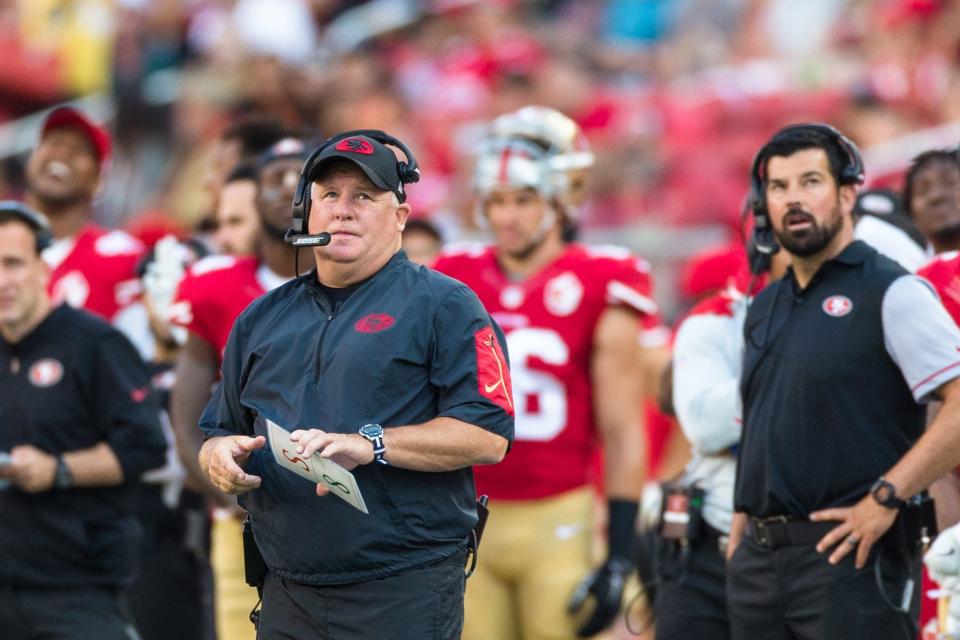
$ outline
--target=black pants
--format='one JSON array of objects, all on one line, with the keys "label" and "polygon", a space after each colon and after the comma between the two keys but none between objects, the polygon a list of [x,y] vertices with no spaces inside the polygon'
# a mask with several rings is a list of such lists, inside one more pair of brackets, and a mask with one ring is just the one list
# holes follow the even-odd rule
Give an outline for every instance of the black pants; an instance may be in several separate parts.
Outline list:
[{"label": "black pants", "polygon": [[315,586],[294,582],[268,572],[263,591],[263,604],[257,636],[259,640],[348,640],[374,638],[378,640],[451,640],[460,638],[463,624],[464,573],[465,553],[457,553],[452,558],[381,579],[347,585]]},{"label": "black pants", "polygon": [[659,580],[655,605],[655,627],[657,640],[727,640],[731,637],[726,608],[726,563],[718,547],[719,532],[710,530],[708,535],[684,549],[677,542],[660,540],[661,549],[657,571]]},{"label": "black pants", "polygon": [[161,486],[144,484],[138,488],[138,512],[144,531],[140,573],[136,581],[125,591],[134,618],[143,640],[205,640],[213,637],[212,577],[209,560],[210,523],[204,497],[184,490],[179,506],[172,511],[162,503]]},{"label": "black pants", "polygon": [[139,637],[135,631],[122,596],[117,590],[97,587],[69,588],[23,588],[0,586],[0,637],[9,640],[134,640]]},{"label": "black pants", "polygon": [[[736,551],[728,566],[727,598],[733,639],[738,640],[914,640],[919,612],[920,566],[915,558],[908,558],[889,548],[873,551],[864,569],[856,570],[851,554],[836,566],[827,563],[828,554],[817,554],[814,545],[787,546],[771,550],[746,537]],[[881,583],[887,598],[899,607],[906,579],[910,577],[915,580],[909,615],[897,612],[886,603],[877,583],[875,563],[881,566]]]}]

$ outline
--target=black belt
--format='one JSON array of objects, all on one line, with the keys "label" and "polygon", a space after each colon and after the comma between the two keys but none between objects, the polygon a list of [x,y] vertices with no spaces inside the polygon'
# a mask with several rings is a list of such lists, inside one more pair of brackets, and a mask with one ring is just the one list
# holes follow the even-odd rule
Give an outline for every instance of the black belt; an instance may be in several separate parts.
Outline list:
[{"label": "black belt", "polygon": [[814,544],[838,525],[839,521],[812,521],[795,519],[790,516],[775,516],[766,518],[749,518],[747,526],[746,535],[758,544],[770,549],[775,549],[786,546],[807,545]]}]

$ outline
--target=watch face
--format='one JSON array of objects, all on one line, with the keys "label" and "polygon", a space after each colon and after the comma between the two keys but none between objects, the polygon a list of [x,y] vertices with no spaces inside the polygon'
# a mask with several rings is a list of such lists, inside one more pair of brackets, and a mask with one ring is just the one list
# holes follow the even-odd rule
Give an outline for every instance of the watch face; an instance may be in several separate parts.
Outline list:
[{"label": "watch face", "polygon": [[382,425],[377,424],[368,424],[361,427],[360,432],[363,436],[370,438],[375,438],[383,435],[383,431]]},{"label": "watch face", "polygon": [[886,502],[890,497],[890,489],[888,485],[882,484],[874,489],[874,494],[877,500],[881,502]]}]

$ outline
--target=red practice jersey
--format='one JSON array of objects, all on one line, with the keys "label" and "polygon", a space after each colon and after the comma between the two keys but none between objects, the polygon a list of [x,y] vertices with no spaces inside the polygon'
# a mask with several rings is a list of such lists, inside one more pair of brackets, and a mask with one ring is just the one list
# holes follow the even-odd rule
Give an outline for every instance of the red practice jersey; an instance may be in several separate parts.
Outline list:
[{"label": "red practice jersey", "polygon": [[478,492],[496,499],[534,499],[554,495],[589,483],[589,468],[597,443],[590,375],[594,334],[601,314],[609,306],[624,306],[636,310],[641,320],[637,326],[651,332],[662,333],[657,307],[650,294],[651,288],[648,263],[617,247],[592,247],[570,244],[559,258],[526,281],[511,281],[499,267],[493,247],[480,247],[441,254],[434,267],[470,286],[506,334],[516,414],[515,440],[511,451],[501,464],[474,468]]},{"label": "red practice jersey", "polygon": [[939,295],[944,306],[956,323],[960,326],[960,252],[952,251],[941,255],[919,270],[917,274],[927,279],[934,287]]},{"label": "red practice jersey", "polygon": [[[88,223],[72,241],[72,246],[65,247],[60,240],[44,253],[44,258],[52,268],[48,290],[54,303],[66,302],[72,307],[84,309],[109,320],[121,309],[137,299],[141,289],[135,270],[138,261],[144,253],[144,247],[141,242],[123,231],[109,231]],[[66,250],[65,256],[56,255]]]},{"label": "red practice jersey", "polygon": [[253,257],[238,258],[230,256],[214,255],[197,261],[190,269],[180,284],[173,304],[170,309],[170,320],[175,324],[184,327],[211,345],[220,360],[225,348],[230,331],[237,317],[253,300],[267,292],[269,286],[258,277],[259,261]]}]

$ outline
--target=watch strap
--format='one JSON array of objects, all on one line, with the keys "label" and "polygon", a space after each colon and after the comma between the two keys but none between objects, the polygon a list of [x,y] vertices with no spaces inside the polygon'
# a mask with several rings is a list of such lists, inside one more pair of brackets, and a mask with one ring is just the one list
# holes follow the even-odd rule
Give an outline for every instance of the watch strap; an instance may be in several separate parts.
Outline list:
[{"label": "watch strap", "polygon": [[365,425],[360,430],[360,435],[372,443],[374,456],[374,462],[385,465],[389,463],[385,460],[385,445],[382,426],[378,425]]},{"label": "watch strap", "polygon": [[[870,492],[876,502],[885,507],[892,509],[899,509],[905,505],[905,501],[896,495],[896,486],[881,476],[873,485]],[[886,496],[880,495],[886,491]]]},{"label": "watch strap", "polygon": [[65,489],[73,486],[73,475],[61,454],[56,459],[56,467],[54,479],[54,488],[59,489]]}]

